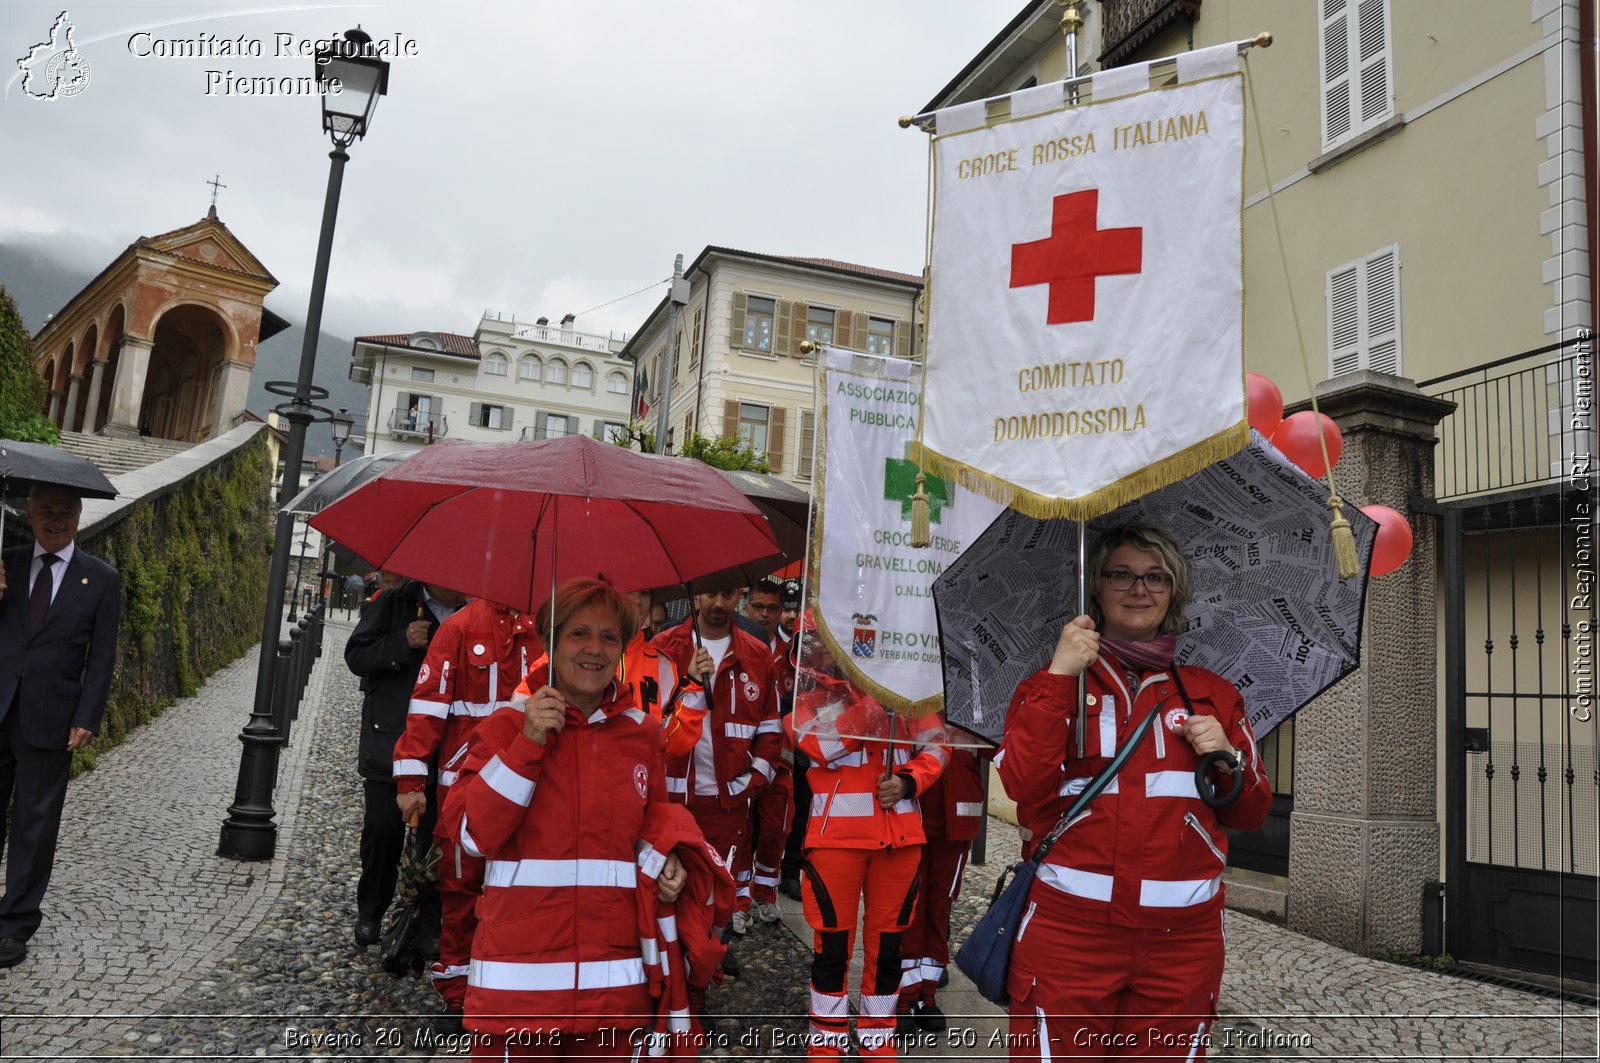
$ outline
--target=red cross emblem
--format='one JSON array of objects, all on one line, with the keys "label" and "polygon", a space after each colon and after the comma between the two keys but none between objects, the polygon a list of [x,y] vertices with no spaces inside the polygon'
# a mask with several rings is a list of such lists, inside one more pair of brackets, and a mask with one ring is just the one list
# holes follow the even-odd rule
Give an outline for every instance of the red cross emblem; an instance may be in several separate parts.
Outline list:
[{"label": "red cross emblem", "polygon": [[1095,279],[1101,275],[1141,273],[1142,253],[1142,227],[1097,230],[1098,190],[1093,189],[1056,196],[1053,201],[1051,236],[1045,239],[1012,245],[1011,288],[1049,284],[1047,324],[1093,320],[1095,312]]}]

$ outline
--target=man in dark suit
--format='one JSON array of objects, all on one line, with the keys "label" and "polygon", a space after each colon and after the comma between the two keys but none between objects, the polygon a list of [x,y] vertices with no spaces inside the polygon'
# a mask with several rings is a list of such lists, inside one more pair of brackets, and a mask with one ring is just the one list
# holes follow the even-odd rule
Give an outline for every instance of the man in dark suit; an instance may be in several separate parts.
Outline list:
[{"label": "man in dark suit", "polygon": [[15,966],[27,956],[27,943],[42,921],[41,903],[50,879],[73,751],[84,748],[98,732],[104,713],[114,666],[121,599],[119,574],[111,566],[75,547],[82,500],[71,489],[39,484],[30,495],[27,513],[35,544],[5,552],[0,602],[0,811],[12,801],[10,820],[0,830],[0,848],[9,842],[5,891],[0,900],[0,967]]}]

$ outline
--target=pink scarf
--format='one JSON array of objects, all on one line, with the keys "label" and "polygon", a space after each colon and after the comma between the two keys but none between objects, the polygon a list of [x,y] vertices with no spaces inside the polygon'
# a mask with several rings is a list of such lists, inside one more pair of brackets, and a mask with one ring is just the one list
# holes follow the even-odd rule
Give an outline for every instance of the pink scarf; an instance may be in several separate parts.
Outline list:
[{"label": "pink scarf", "polygon": [[1172,669],[1178,641],[1178,633],[1171,633],[1146,640],[1130,642],[1101,638],[1102,654],[1109,652],[1128,674],[1133,685],[1137,686],[1139,679],[1145,674]]}]

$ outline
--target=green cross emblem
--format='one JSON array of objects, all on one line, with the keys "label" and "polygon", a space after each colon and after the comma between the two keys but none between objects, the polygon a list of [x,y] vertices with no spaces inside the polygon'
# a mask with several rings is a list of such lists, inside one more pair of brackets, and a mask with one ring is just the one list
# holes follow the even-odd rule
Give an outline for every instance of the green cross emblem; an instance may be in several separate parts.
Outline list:
[{"label": "green cross emblem", "polygon": [[[916,491],[917,463],[906,459],[886,458],[885,465],[884,499],[901,502],[901,520],[910,521],[912,498]],[[944,480],[929,473],[925,479],[925,489],[929,499],[930,524],[940,523],[942,507],[950,504],[948,488]]]}]

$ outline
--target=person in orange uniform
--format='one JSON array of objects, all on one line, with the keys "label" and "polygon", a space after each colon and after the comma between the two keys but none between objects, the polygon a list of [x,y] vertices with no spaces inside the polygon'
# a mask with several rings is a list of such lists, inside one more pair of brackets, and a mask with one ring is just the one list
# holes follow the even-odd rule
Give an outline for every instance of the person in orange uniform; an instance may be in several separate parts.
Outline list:
[{"label": "person in orange uniform", "polygon": [[902,720],[834,674],[831,656],[809,632],[793,710],[784,725],[811,761],[809,780],[813,796],[805,842],[803,909],[813,933],[809,1018],[808,1060],[843,1059],[849,1047],[848,972],[861,905],[863,965],[856,1033],[859,1054],[862,1059],[893,1060],[902,936],[914,916],[924,835],[918,799],[944,771],[948,754],[935,740],[944,733],[936,717]]},{"label": "person in orange uniform", "polygon": [[[441,807],[466,755],[475,726],[497,709],[511,705],[511,693],[543,650],[531,617],[480,598],[461,609],[438,628],[418,676],[408,711],[406,729],[395,744],[394,769],[401,818],[408,822],[425,812],[427,799],[424,789],[429,764],[437,760],[439,771],[437,799]],[[444,1004],[443,1028],[450,1029],[459,1021],[477,917],[476,904],[482,888],[482,861],[462,851],[459,839],[439,825],[435,828],[442,855],[438,867],[441,925],[439,959],[429,974]]]},{"label": "person in orange uniform", "polygon": [[762,642],[734,626],[731,618],[741,592],[732,589],[695,595],[695,614],[680,624],[657,634],[652,644],[676,664],[681,675],[713,675],[707,686],[711,704],[696,744],[686,752],[667,757],[667,788],[672,800],[687,804],[710,844],[720,853],[733,855],[732,866],[739,887],[737,905],[731,925],[735,933],[744,934],[749,927],[751,865],[751,801],[775,776],[783,742],[769,650]]},{"label": "person in orange uniform", "polygon": [[626,595],[634,606],[638,629],[623,654],[617,678],[634,691],[635,704],[665,728],[667,756],[680,756],[688,753],[699,740],[706,711],[702,688],[694,676],[709,674],[713,666],[710,656],[703,647],[697,647],[688,673],[682,675],[674,661],[651,642],[644,631],[652,612],[652,595],[647,591],[634,591]]},{"label": "person in orange uniform", "polygon": [[950,913],[959,894],[972,842],[981,834],[986,811],[982,781],[988,764],[970,749],[950,748],[947,770],[919,800],[926,838],[919,875],[922,886],[917,911],[902,941],[899,1032],[937,1032],[946,1029],[946,1018],[935,997],[949,962]]}]

